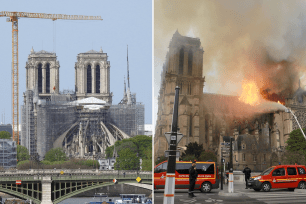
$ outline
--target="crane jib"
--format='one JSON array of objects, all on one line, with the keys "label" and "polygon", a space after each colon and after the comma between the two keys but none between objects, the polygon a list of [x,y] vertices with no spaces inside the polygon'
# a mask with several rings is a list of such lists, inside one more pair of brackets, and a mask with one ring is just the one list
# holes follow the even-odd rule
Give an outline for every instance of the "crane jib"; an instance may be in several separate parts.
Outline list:
[{"label": "crane jib", "polygon": [[34,18],[40,18],[56,20],[58,19],[77,20],[104,20],[100,17],[102,16],[93,16],[75,15],[56,14],[34,13],[22,12],[13,12],[3,11],[1,12],[0,13],[0,17],[5,17],[3,16],[9,17],[13,17],[13,16],[17,17]]}]

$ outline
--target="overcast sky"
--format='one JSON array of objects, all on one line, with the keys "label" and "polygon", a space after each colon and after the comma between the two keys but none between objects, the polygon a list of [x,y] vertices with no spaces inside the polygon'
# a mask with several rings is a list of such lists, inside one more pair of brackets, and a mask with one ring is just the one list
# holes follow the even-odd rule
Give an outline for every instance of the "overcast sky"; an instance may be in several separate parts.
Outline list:
[{"label": "overcast sky", "polygon": [[[102,0],[64,0],[66,1],[58,0],[47,1],[35,0],[15,0],[13,1],[1,1],[1,11],[11,11],[56,14],[101,16],[104,21],[84,21],[37,19],[31,18],[19,18],[19,104],[22,105],[23,99],[22,95],[25,91],[26,85],[25,67],[28,56],[32,47],[36,51],[44,50],[50,52],[56,52],[57,58],[60,64],[60,92],[64,89],[74,90],[75,78],[74,66],[79,53],[86,52],[93,49],[97,51],[102,47],[103,51],[108,54],[111,66],[110,70],[110,89],[113,94],[113,104],[119,103],[123,96],[124,78],[127,74],[127,66],[126,57],[128,44],[129,50],[130,84],[132,93],[137,93],[137,101],[145,104],[145,124],[152,124],[152,1],[134,0],[124,1],[114,0],[110,1]],[[12,123],[11,115],[12,111],[11,106],[12,102],[11,81],[12,41],[12,27],[11,23],[6,22],[6,16],[0,19],[0,43],[0,73],[1,77],[0,84],[0,107],[1,117],[5,111],[5,123]],[[21,118],[21,111],[18,116]]]}]

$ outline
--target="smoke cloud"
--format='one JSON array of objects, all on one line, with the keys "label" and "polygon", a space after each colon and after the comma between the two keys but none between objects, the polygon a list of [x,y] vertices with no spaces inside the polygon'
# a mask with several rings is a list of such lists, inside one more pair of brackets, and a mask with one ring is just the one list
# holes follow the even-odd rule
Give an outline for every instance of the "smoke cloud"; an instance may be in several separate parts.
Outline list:
[{"label": "smoke cloud", "polygon": [[301,85],[306,85],[306,78],[304,74],[306,59],[306,4],[302,1],[269,1],[259,0],[239,1],[193,0],[189,1],[181,0],[154,0],[154,31],[155,81],[155,95],[159,89],[160,73],[168,48],[170,40],[177,29],[181,35],[200,38],[204,50],[203,63],[203,75],[206,81],[204,91],[223,94],[240,95],[242,80],[255,80],[260,90],[270,94],[275,93],[283,97],[289,97],[298,87],[298,81],[301,77]]}]

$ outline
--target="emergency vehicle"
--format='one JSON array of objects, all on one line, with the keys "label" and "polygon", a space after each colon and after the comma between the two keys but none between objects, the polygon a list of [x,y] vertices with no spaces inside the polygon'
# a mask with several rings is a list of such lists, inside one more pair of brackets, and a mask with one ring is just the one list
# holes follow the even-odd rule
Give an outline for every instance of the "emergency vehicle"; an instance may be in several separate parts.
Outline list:
[{"label": "emergency vehicle", "polygon": [[252,188],[256,191],[258,191],[262,190],[266,192],[270,191],[271,188],[287,188],[291,191],[294,191],[295,188],[305,189],[306,187],[306,170],[305,166],[301,165],[279,165],[277,166],[273,166],[269,168],[264,171],[259,175],[251,177],[249,181],[248,182],[248,188]]},{"label": "emergency vehicle", "polygon": [[[215,162],[202,162],[196,161],[196,170],[198,174],[194,189],[198,189],[204,192],[209,192],[213,189],[219,188],[219,183],[217,167]],[[175,189],[189,189],[189,169],[193,162],[181,161],[176,161],[175,182]],[[155,166],[154,171],[154,189],[164,189],[165,187],[166,176],[167,166],[167,161],[165,161]]]}]

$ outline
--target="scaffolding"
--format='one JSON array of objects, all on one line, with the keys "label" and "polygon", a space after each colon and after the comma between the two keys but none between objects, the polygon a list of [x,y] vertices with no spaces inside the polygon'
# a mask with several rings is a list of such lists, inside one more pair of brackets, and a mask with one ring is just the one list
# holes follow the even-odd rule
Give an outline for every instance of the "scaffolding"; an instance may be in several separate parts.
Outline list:
[{"label": "scaffolding", "polygon": [[11,139],[0,139],[0,165],[4,168],[16,168],[17,164],[17,146],[16,141],[12,141]]},{"label": "scaffolding", "polygon": [[112,105],[109,110],[110,114],[110,117],[113,123],[120,129],[127,134],[131,136],[142,135],[144,135],[144,104],[140,103],[136,103],[132,104],[124,104]]},{"label": "scaffolding", "polygon": [[[30,155],[39,155],[40,159],[53,147],[58,139],[62,141],[59,146],[65,149],[67,155],[78,156],[78,151],[83,148],[81,143],[79,144],[80,139],[79,135],[81,127],[82,141],[86,147],[85,156],[90,156],[103,157],[104,152],[106,147],[113,144],[115,140],[120,140],[127,137],[144,134],[144,105],[140,103],[114,105],[96,109],[89,109],[77,103],[74,92],[70,91],[64,91],[59,94],[51,94],[51,96],[43,99],[38,96],[37,91],[27,90],[24,95],[24,104],[22,107],[22,129],[21,144],[29,149]],[[83,151],[82,156],[85,155]]]}]

